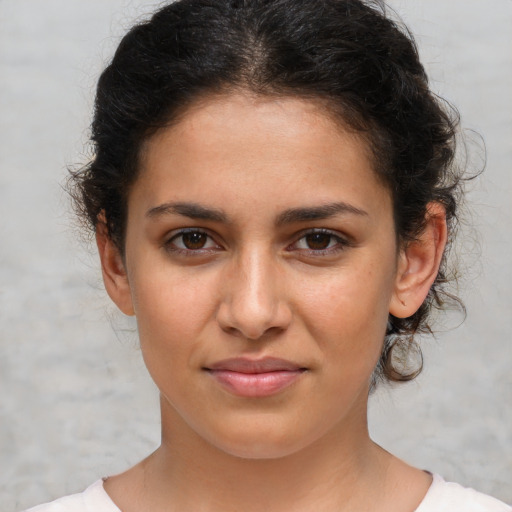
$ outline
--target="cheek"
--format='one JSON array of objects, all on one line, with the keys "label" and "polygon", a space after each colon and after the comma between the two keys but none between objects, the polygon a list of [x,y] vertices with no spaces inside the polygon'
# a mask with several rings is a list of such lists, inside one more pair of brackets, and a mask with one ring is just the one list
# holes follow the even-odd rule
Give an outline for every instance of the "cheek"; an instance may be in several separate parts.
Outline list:
[{"label": "cheek", "polygon": [[195,348],[201,338],[201,334],[214,314],[216,281],[214,276],[195,278],[186,272],[167,270],[157,271],[133,277],[132,290],[142,352],[149,369],[156,365],[181,364],[188,365],[195,352]]},{"label": "cheek", "polygon": [[379,357],[385,333],[389,309],[389,302],[393,287],[393,278],[392,265],[381,268],[378,273],[363,263],[359,266],[354,266],[340,269],[320,282],[316,280],[301,283],[301,316],[308,330],[320,346],[323,352],[329,354],[332,359],[347,367],[351,373],[356,370],[357,365],[373,367]]}]

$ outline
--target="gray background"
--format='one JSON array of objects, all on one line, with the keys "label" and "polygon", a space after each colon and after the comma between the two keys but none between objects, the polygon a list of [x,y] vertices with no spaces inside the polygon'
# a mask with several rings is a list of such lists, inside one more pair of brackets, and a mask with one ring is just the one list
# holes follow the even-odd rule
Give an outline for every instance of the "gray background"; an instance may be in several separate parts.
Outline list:
[{"label": "gray background", "polygon": [[[156,393],[140,361],[134,325],[113,310],[102,289],[95,251],[81,241],[61,185],[66,175],[66,165],[87,160],[84,148],[95,80],[120,36],[135,18],[151,11],[156,3],[121,0],[0,0],[0,509],[9,512],[82,489],[97,478],[124,469],[154,449],[160,437]],[[461,291],[469,312],[464,325],[448,331],[461,320],[455,315],[444,320],[446,327],[435,339],[425,339],[425,372],[416,382],[394,389],[383,388],[371,399],[371,430],[375,440],[412,463],[512,502],[512,343],[512,275],[511,270],[512,238],[512,0],[443,0],[397,0],[392,3],[416,35],[435,90],[458,106],[465,128],[482,133],[487,143],[488,163],[485,175],[472,184],[460,255],[462,272]],[[474,168],[479,166],[481,151],[472,144]]]}]

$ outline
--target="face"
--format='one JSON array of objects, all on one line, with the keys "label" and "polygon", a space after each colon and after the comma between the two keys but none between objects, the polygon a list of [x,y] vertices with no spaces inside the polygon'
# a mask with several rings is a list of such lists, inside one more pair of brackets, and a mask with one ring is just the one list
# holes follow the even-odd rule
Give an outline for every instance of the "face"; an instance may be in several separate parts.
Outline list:
[{"label": "face", "polygon": [[292,98],[264,99],[240,94],[214,98],[192,107],[179,123],[158,133],[146,145],[141,172],[129,195],[125,258],[126,286],[111,294],[124,311],[136,315],[144,360],[162,396],[164,428],[177,428],[225,452],[250,459],[283,456],[330,437],[355,436],[366,429],[366,405],[370,378],[380,355],[390,305],[396,294],[398,260],[390,194],[373,173],[368,145],[356,135],[343,129],[312,102]]}]

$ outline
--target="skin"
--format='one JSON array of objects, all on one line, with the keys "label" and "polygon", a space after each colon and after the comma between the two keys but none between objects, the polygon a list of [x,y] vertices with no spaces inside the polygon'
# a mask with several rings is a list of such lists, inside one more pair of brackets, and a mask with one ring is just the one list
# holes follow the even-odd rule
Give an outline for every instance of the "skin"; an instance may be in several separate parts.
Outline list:
[{"label": "skin", "polygon": [[[162,446],[150,457],[124,474],[109,478],[104,487],[123,512],[139,510],[234,510],[414,511],[429,487],[431,477],[393,457],[372,442],[367,431],[367,404],[370,378],[380,355],[388,314],[407,318],[421,305],[437,273],[446,240],[446,227],[442,206],[430,204],[425,232],[406,248],[397,248],[390,194],[374,173],[368,144],[327,116],[317,103],[293,98],[263,98],[241,93],[208,98],[192,107],[176,124],[157,133],[145,146],[141,172],[129,195],[125,252],[122,256],[108,237],[104,223],[98,223],[97,238],[106,289],[124,314],[136,315],[144,361],[161,394]],[[281,391],[265,397],[238,396],[217,381],[207,369],[219,361],[236,357],[254,359],[277,356],[302,368],[299,377]]]}]

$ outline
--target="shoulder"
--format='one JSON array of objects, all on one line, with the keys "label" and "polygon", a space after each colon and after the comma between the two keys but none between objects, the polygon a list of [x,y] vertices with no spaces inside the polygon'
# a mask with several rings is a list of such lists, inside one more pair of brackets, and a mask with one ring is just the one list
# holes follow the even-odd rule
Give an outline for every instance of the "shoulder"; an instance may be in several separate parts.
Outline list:
[{"label": "shoulder", "polygon": [[444,479],[438,475],[434,475],[432,484],[424,499],[415,512],[512,512],[511,507],[494,498],[478,492],[473,489],[464,487],[458,484],[444,481]]},{"label": "shoulder", "polygon": [[50,503],[44,504],[29,509],[24,512],[121,512],[118,508],[112,501],[104,489],[102,480],[98,480],[83,492],[64,497]]}]

